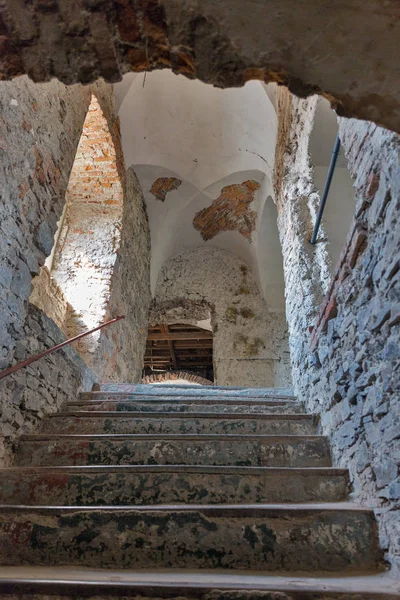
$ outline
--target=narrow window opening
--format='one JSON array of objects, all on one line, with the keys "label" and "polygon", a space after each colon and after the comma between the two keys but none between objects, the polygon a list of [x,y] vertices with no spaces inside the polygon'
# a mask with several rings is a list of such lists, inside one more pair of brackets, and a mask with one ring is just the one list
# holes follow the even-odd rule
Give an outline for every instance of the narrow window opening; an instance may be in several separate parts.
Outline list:
[{"label": "narrow window opening", "polygon": [[[326,205],[322,219],[322,223],[329,245],[329,252],[332,269],[335,268],[348,234],[355,211],[355,197],[352,179],[347,166],[347,161],[342,148],[341,149],[337,161]],[[322,195],[338,129],[337,114],[332,110],[328,101],[324,98],[320,98],[317,105],[313,130],[310,137],[309,150],[313,167],[314,183],[321,197]],[[321,238],[321,233],[316,240]]]},{"label": "narrow window opening", "polygon": [[[117,157],[111,133],[97,98],[93,95],[86,117],[66,192],[66,204],[58,225],[54,246],[40,274],[33,283],[33,291],[30,300],[54,320],[69,338],[95,327],[105,320],[111,289],[111,281],[117,252],[119,248],[123,201],[123,192],[117,165]],[[100,331],[79,341],[76,347],[90,365],[96,352]]]}]

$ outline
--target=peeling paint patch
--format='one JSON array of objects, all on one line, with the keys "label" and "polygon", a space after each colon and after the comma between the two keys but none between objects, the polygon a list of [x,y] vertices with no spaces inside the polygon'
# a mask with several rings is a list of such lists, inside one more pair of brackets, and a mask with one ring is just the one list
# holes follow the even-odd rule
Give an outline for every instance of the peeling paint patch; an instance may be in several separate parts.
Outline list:
[{"label": "peeling paint patch", "polygon": [[193,223],[194,227],[199,231],[205,241],[210,240],[222,231],[237,231],[246,238],[250,242],[251,233],[255,230],[257,213],[249,209],[250,204],[254,201],[254,195],[256,190],[260,188],[260,184],[252,179],[239,184],[233,184],[223,188],[219,197],[213,201],[210,206],[198,212],[195,217]]},{"label": "peeling paint patch", "polygon": [[156,180],[155,180],[150,190],[157,200],[164,202],[166,198],[167,193],[174,190],[178,189],[182,183],[181,180],[174,177],[160,177]]}]

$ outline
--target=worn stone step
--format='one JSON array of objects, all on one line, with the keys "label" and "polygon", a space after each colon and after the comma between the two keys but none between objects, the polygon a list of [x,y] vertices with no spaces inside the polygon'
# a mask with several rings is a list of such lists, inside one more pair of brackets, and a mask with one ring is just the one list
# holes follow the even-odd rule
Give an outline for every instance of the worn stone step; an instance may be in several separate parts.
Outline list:
[{"label": "worn stone step", "polygon": [[218,506],[182,505],[89,508],[43,507],[0,507],[0,564],[7,565],[78,565],[101,568],[148,568],[261,569],[265,571],[347,571],[379,568],[381,563],[376,524],[372,511],[349,504],[326,505],[262,505],[250,506],[222,505]]},{"label": "worn stone step", "polygon": [[105,392],[139,394],[146,395],[199,396],[218,396],[262,398],[274,397],[295,398],[292,391],[290,391],[286,388],[254,388],[222,386],[176,385],[130,384],[123,384],[114,383],[100,385],[100,390],[88,393],[97,393]]},{"label": "worn stone step", "polygon": [[216,504],[221,503],[271,503],[302,502],[332,502],[345,500],[349,490],[348,474],[346,470],[331,468],[310,468],[306,469],[254,467],[154,466],[133,466],[49,467],[11,468],[0,471],[0,504],[19,504],[32,505],[39,504],[84,506],[101,505],[130,505],[172,503]]},{"label": "worn stone step", "polygon": [[321,436],[218,435],[99,435],[60,435],[45,434],[22,436],[16,459],[18,464],[27,466],[68,465],[178,464],[189,465],[225,465],[248,466],[300,467],[325,467],[331,465],[329,447],[326,438]]},{"label": "worn stone step", "polygon": [[260,396],[252,396],[236,394],[225,394],[215,393],[207,394],[196,392],[186,394],[177,392],[148,393],[136,392],[127,392],[96,391],[92,392],[81,392],[78,397],[80,401],[84,401],[110,399],[129,399],[133,400],[154,402],[167,401],[179,402],[192,401],[208,403],[212,402],[231,403],[240,403],[253,404],[275,402],[292,402],[297,403],[296,397],[292,396],[276,394],[272,394]]},{"label": "worn stone step", "polygon": [[343,577],[341,573],[331,573],[311,577],[298,574],[275,575],[258,572],[241,572],[231,571],[222,573],[212,570],[191,571],[170,569],[166,571],[101,569],[65,567],[25,567],[0,567],[0,594],[7,600],[36,598],[35,600],[90,598],[107,598],[111,600],[121,598],[164,600],[265,600],[398,600],[400,596],[398,581],[388,573],[364,574]]},{"label": "worn stone step", "polygon": [[312,415],[285,415],[279,414],[255,416],[244,414],[239,417],[235,414],[225,413],[223,417],[212,413],[187,413],[180,415],[173,413],[143,413],[136,415],[128,411],[123,412],[109,411],[75,411],[58,413],[51,415],[43,421],[41,431],[51,433],[61,431],[65,433],[92,433],[129,434],[133,433],[180,434],[253,434],[311,435],[316,433],[317,425],[317,419]]},{"label": "worn stone step", "polygon": [[252,401],[248,399],[235,399],[231,400],[221,399],[210,399],[188,398],[180,401],[170,398],[146,398],[142,397],[134,398],[117,395],[118,396],[85,400],[81,400],[64,405],[64,411],[94,411],[153,412],[157,413],[174,412],[184,413],[189,412],[205,412],[223,414],[227,413],[234,414],[305,414],[304,406],[299,402],[274,400]]}]

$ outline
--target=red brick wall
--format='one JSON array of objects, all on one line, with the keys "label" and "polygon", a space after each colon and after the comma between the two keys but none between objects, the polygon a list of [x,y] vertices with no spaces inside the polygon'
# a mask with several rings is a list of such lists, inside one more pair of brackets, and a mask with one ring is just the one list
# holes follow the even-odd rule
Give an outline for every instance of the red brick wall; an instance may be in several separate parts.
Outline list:
[{"label": "red brick wall", "polygon": [[109,127],[96,97],[93,95],[85,121],[82,134],[70,178],[67,191],[67,200],[72,203],[79,202],[94,204],[101,204],[105,206],[121,206],[123,201],[123,194],[117,162],[117,155],[114,143],[115,138],[119,139],[119,132],[114,132],[114,137],[110,132]]}]

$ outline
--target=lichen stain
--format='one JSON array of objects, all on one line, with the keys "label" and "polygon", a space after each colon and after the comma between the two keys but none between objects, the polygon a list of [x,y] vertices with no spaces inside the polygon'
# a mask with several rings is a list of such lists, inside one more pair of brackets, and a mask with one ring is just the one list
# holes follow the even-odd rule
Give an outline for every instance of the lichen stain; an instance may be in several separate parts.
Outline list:
[{"label": "lichen stain", "polygon": [[178,189],[182,183],[182,181],[174,177],[160,177],[155,180],[152,186],[150,191],[155,197],[158,201],[164,202],[166,198],[167,193],[174,190]]},{"label": "lichen stain", "polygon": [[248,319],[256,317],[255,316],[255,314],[253,310],[249,308],[245,307],[239,310],[240,314],[244,319]]},{"label": "lichen stain", "polygon": [[231,323],[237,324],[236,323],[238,312],[237,308],[233,306],[228,306],[225,313],[226,320]]},{"label": "lichen stain", "polygon": [[252,339],[245,335],[240,333],[236,333],[234,341],[234,350],[237,350],[238,346],[242,346],[244,354],[249,357],[253,357],[258,355],[260,351],[264,346],[264,343],[262,339],[258,337]]},{"label": "lichen stain", "polygon": [[255,230],[256,224],[257,213],[249,208],[254,199],[255,191],[261,187],[257,181],[249,180],[239,184],[233,184],[223,188],[218,198],[214,200],[210,206],[198,212],[193,220],[193,224],[196,230],[200,231],[202,238],[206,241],[210,240],[222,231],[237,231],[251,243],[251,233]]}]

